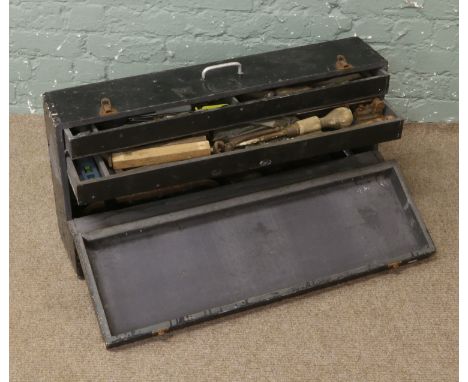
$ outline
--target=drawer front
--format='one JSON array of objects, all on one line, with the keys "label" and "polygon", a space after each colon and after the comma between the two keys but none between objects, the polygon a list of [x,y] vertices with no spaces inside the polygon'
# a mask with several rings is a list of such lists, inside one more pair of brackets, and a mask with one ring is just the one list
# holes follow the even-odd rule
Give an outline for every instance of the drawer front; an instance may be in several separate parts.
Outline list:
[{"label": "drawer front", "polygon": [[148,144],[193,135],[201,135],[211,131],[243,124],[255,120],[278,116],[303,110],[337,105],[383,95],[388,91],[389,75],[382,70],[377,75],[333,86],[313,89],[303,93],[286,96],[278,96],[255,101],[251,101],[207,111],[192,112],[181,116],[155,122],[147,122],[128,125],[73,136],[67,129],[65,132],[65,140],[68,153],[74,159]]},{"label": "drawer front", "polygon": [[[383,142],[400,138],[403,125],[403,120],[399,118],[378,123],[371,125],[350,127],[339,130],[307,135],[293,139],[233,151],[201,158],[155,166],[148,166],[109,175],[98,179],[80,181],[73,166],[73,163],[69,157],[68,164],[69,178],[78,203],[85,204],[96,201],[107,200],[126,195],[153,190],[158,188],[186,182],[232,175],[261,168],[292,162],[342,150],[374,145]],[[386,115],[396,115],[387,104]]]}]

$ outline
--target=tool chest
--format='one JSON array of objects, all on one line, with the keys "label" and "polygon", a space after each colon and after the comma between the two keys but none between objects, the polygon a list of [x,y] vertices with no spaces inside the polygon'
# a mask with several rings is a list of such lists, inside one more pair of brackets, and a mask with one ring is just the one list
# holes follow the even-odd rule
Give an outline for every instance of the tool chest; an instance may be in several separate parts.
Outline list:
[{"label": "tool chest", "polygon": [[44,94],[44,109],[58,222],[61,237],[77,275],[86,278],[106,346],[111,347],[268,302],[424,258],[436,250],[409,194],[396,163],[385,161],[378,151],[378,143],[401,138],[403,121],[385,100],[389,84],[386,60],[359,38],[343,39],[48,92]]}]

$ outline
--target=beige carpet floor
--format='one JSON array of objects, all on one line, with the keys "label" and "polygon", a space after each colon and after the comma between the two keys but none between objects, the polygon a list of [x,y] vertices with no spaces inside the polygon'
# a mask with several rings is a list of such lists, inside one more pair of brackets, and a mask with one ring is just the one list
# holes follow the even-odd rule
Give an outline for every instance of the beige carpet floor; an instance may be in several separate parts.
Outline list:
[{"label": "beige carpet floor", "polygon": [[10,132],[10,372],[12,381],[332,381],[455,381],[458,375],[458,125],[407,125],[402,140],[381,145],[386,159],[398,159],[409,187],[438,249],[432,259],[396,271],[369,277],[174,332],[158,339],[150,339],[110,351],[105,349],[85,282],[76,278],[60,240],[56,223],[46,141],[42,119],[38,116],[11,116]]}]

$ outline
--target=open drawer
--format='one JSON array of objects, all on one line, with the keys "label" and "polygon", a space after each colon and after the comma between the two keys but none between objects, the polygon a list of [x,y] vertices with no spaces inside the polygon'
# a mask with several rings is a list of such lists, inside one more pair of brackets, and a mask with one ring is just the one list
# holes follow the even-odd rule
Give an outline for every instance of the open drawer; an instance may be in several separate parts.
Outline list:
[{"label": "open drawer", "polygon": [[[130,118],[110,126],[106,123],[64,129],[64,136],[67,152],[72,159],[95,155],[156,142],[180,138],[196,134],[205,134],[210,131],[231,127],[251,121],[266,118],[272,118],[285,114],[349,103],[375,97],[383,97],[388,90],[389,74],[382,69],[361,73],[357,79],[348,80],[350,74],[343,74],[330,80],[323,80],[305,84],[300,82],[294,87],[286,88],[290,93],[285,92],[275,95],[275,87],[264,92],[265,96],[254,99],[250,99],[247,95],[237,94],[235,98],[221,99],[218,103],[230,102],[219,109],[192,111],[192,105],[185,105],[189,108],[179,107],[182,112],[161,114],[142,122],[133,122],[139,118]],[[144,114],[141,119],[145,119]]]},{"label": "open drawer", "polygon": [[[92,202],[110,200],[119,197],[153,190],[186,182],[191,182],[205,179],[218,178],[293,162],[343,150],[371,146],[382,142],[400,138],[403,124],[403,120],[397,117],[389,105],[385,104],[384,116],[393,116],[393,119],[370,124],[352,126],[338,130],[308,134],[303,136],[266,143],[228,152],[214,154],[205,157],[158,165],[146,166],[114,173],[105,168],[101,172],[101,176],[95,179],[83,180],[78,176],[75,161],[67,156],[67,167],[68,177],[78,205],[84,205]],[[313,113],[320,115],[325,114],[331,109],[327,108]],[[105,163],[98,158],[98,165],[105,167]]]},{"label": "open drawer", "polygon": [[176,198],[167,202],[162,201],[75,219],[70,222],[77,250],[95,307],[106,346],[114,346],[146,337],[163,334],[170,330],[353,278],[419,260],[434,252],[434,245],[409,195],[398,168],[393,162],[381,162],[379,158],[368,152],[332,162],[218,188]]}]

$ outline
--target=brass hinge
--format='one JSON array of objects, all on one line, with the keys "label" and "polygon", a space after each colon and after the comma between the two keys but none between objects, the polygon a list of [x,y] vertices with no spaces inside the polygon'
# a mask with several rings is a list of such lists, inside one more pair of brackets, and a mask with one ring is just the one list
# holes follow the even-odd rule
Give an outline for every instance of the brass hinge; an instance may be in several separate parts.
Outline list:
[{"label": "brass hinge", "polygon": [[402,262],[398,261],[396,262],[390,263],[387,265],[389,269],[395,269],[399,268],[399,267],[401,263]]},{"label": "brass hinge", "polygon": [[348,63],[344,55],[337,55],[335,66],[337,70],[342,70],[349,69],[353,67],[352,65]]},{"label": "brass hinge", "polygon": [[161,336],[166,334],[170,331],[169,330],[168,328],[164,329],[161,329],[153,331],[152,335],[153,334],[155,336]]},{"label": "brass hinge", "polygon": [[102,116],[104,116],[112,114],[117,113],[117,110],[113,107],[109,98],[102,98],[101,101],[99,114]]}]

